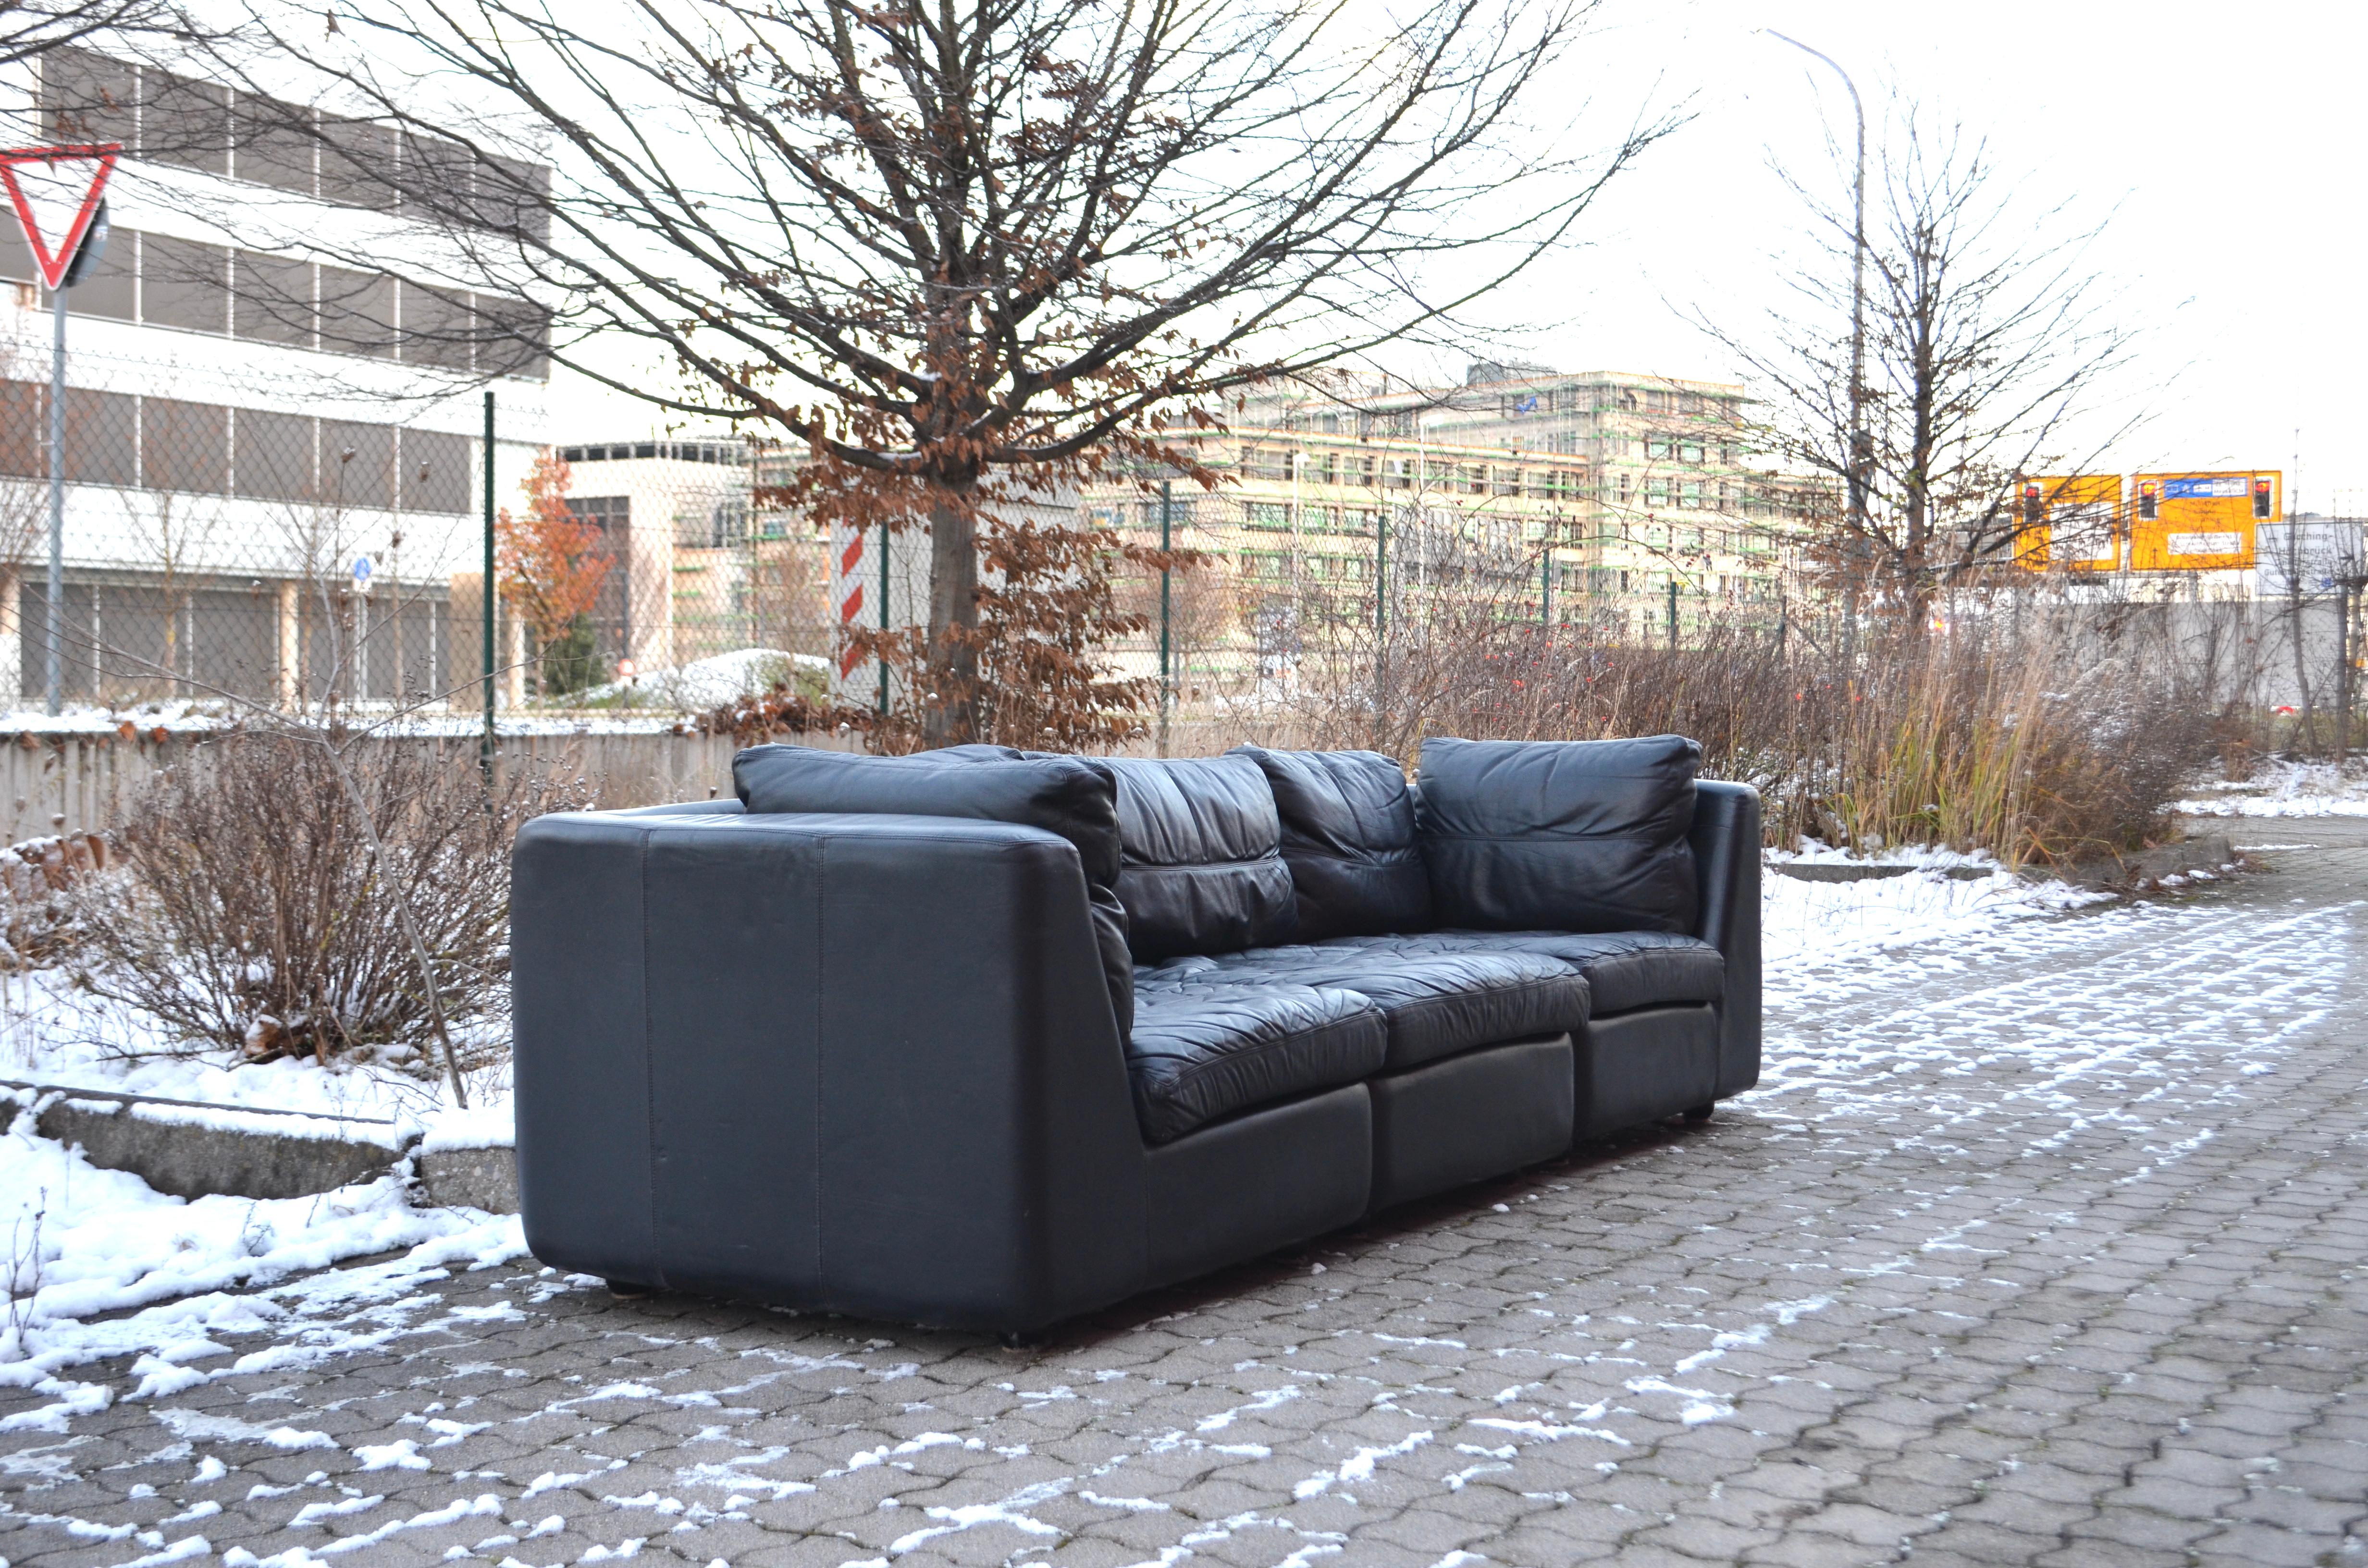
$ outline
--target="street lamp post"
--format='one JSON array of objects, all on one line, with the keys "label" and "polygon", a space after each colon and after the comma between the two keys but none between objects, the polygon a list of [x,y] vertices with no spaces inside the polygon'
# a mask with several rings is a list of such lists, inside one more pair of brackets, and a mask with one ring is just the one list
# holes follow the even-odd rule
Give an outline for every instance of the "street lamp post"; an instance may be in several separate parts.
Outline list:
[{"label": "street lamp post", "polygon": [[[1865,422],[1863,274],[1866,256],[1865,206],[1866,145],[1862,103],[1850,74],[1827,54],[1770,28],[1763,32],[1819,60],[1841,77],[1851,97],[1856,125],[1856,171],[1854,192],[1852,311],[1848,490],[1850,527],[1850,568],[1846,579],[1847,611],[1846,647],[1854,642],[1855,604],[1859,574],[1857,559],[1867,533],[1871,446]],[[1851,657],[1845,653],[1846,676]]]}]

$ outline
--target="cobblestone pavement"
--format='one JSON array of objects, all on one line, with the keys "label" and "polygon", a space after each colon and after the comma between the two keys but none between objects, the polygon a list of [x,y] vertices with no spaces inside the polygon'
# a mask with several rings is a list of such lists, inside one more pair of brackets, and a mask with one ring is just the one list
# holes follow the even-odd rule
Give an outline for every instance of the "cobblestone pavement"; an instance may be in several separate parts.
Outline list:
[{"label": "cobblestone pavement", "polygon": [[0,1407],[35,1424],[0,1437],[0,1554],[15,1563],[594,1562],[632,1554],[741,1564],[1510,1563],[2368,1563],[2368,926],[2351,902],[2368,884],[2368,824],[2240,824],[2275,870],[2168,901],[2021,924],[1994,937],[1787,973],[1773,998],[1769,1084],[1703,1129],[1666,1129],[1076,1324],[1043,1348],[676,1299],[628,1304],[526,1263],[474,1271],[356,1267],[350,1290],[252,1299],[262,1336],[77,1375],[111,1379],[112,1401],[69,1409],[9,1391]]}]

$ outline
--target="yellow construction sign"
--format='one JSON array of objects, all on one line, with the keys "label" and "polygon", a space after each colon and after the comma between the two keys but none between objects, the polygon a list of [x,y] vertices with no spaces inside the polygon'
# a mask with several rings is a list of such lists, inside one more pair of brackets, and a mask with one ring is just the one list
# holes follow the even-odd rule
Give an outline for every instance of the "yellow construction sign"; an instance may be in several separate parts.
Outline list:
[{"label": "yellow construction sign", "polygon": [[2132,569],[2139,571],[2249,570],[2255,566],[2256,526],[2283,516],[2282,473],[2276,470],[2137,474],[2130,525]]},{"label": "yellow construction sign", "polygon": [[2118,473],[2026,477],[2018,483],[2013,559],[2016,564],[2028,570],[2112,571],[2120,568],[2124,533],[2123,513],[2123,479]]}]

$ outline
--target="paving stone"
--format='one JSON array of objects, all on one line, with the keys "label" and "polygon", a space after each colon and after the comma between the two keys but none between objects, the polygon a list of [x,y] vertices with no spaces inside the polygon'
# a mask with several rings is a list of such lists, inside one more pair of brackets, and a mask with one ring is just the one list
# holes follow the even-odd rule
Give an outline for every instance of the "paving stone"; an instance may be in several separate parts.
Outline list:
[{"label": "paving stone", "polygon": [[[68,1522],[275,1555],[425,1518],[340,1554],[368,1563],[574,1560],[638,1542],[645,1561],[823,1568],[893,1554],[898,1568],[1011,1562],[1108,1568],[1167,1560],[1430,1566],[1463,1551],[1499,1564],[2046,1564],[2345,1562],[2368,1568],[2368,825],[2309,823],[2277,835],[2320,848],[2267,853],[2271,874],[1836,965],[1771,969],[1766,1079],[1704,1128],[1660,1127],[1102,1313],[1026,1352],[953,1334],[673,1296],[627,1303],[526,1263],[416,1280],[372,1318],[306,1311],[198,1366],[209,1381],[164,1400],[131,1401],[128,1365],[68,1369],[111,1396],[53,1430],[0,1433],[0,1553],[15,1564],[120,1564],[156,1549],[144,1539],[70,1534]],[[323,1432],[336,1448],[281,1451],[248,1438],[176,1445],[173,1422]],[[429,1468],[362,1470],[351,1449],[405,1438]],[[280,1370],[238,1371],[240,1355],[301,1345]],[[437,1523],[435,1510],[484,1494],[501,1512]],[[39,1397],[5,1389],[0,1416],[39,1408]]]}]

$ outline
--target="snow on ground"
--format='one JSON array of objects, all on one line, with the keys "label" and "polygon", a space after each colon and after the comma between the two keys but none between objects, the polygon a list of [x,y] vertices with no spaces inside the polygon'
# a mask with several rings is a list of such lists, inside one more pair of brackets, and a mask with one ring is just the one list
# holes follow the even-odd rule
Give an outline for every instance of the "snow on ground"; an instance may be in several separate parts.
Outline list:
[{"label": "snow on ground", "polygon": [[[517,1218],[414,1205],[407,1158],[386,1176],[310,1198],[260,1200],[215,1195],[188,1200],[155,1192],[132,1174],[93,1167],[77,1149],[37,1134],[37,1112],[55,1096],[19,1089],[0,1108],[0,1276],[9,1304],[0,1326],[0,1386],[29,1387],[51,1398],[40,1409],[9,1418],[1,1427],[48,1425],[105,1395],[67,1376],[71,1368],[105,1356],[141,1355],[142,1388],[169,1393],[196,1380],[179,1363],[223,1352],[208,1332],[253,1332],[324,1293],[339,1301],[381,1275],[393,1289],[458,1256],[496,1263],[525,1252]],[[143,1108],[142,1116],[234,1129],[359,1139],[397,1150],[506,1145],[510,1140],[507,1066],[471,1074],[472,1111],[451,1109],[442,1083],[379,1065],[324,1068],[300,1060],[245,1064],[226,1051],[170,1055],[152,1021],[74,986],[61,969],[0,980],[0,1079],[203,1102],[203,1108]],[[396,1261],[253,1294],[279,1280],[392,1251]]]},{"label": "snow on ground", "polygon": [[[154,1096],[243,1109],[297,1112],[335,1121],[435,1125],[454,1112],[442,1074],[399,1065],[339,1062],[326,1068],[297,1057],[254,1064],[225,1050],[180,1050],[150,1017],[78,987],[64,968],[0,977],[0,1080]],[[471,1108],[507,1107],[509,1071],[506,1063],[463,1075]],[[455,1029],[467,1051],[472,1036],[462,1025]]]},{"label": "snow on ground", "polygon": [[[24,1383],[23,1358],[50,1371],[91,1356],[156,1350],[170,1361],[176,1344],[197,1355],[209,1307],[187,1298],[268,1284],[352,1258],[460,1238],[474,1256],[504,1252],[518,1229],[515,1218],[410,1206],[406,1168],[332,1192],[301,1199],[256,1199],[219,1196],[185,1199],[156,1193],[132,1174],[93,1167],[79,1152],[34,1132],[34,1107],[25,1106],[0,1137],[0,1270],[6,1274],[10,1299],[7,1320],[0,1324],[0,1382]],[[151,1309],[94,1326],[79,1320],[139,1308]]]},{"label": "snow on ground", "polygon": [[2174,803],[2173,811],[2192,816],[2248,817],[2316,817],[2334,815],[2368,815],[2368,767],[2356,763],[2340,769],[2332,765],[2271,761],[2248,779],[2214,781],[2192,799]]},{"label": "snow on ground", "polygon": [[2049,915],[2110,900],[2113,895],[2084,892],[2061,881],[2024,880],[1987,858],[1946,851],[1894,852],[1873,863],[1910,867],[1906,874],[1849,881],[1806,881],[1779,873],[1777,867],[1788,860],[1817,864],[1853,863],[1837,851],[1813,849],[1797,855],[1771,856],[1763,879],[1763,971],[1772,976],[1785,966],[1830,964],[1893,948],[1953,940],[1997,930],[2009,923]]},{"label": "snow on ground", "polygon": [[788,683],[801,671],[826,680],[830,663],[817,656],[761,648],[747,648],[703,658],[674,667],[638,673],[632,677],[586,689],[569,698],[571,705],[625,705],[700,710],[764,692],[775,685]]},{"label": "snow on ground", "polygon": [[[104,1358],[134,1356],[132,1399],[169,1396],[233,1368],[308,1361],[406,1330],[368,1322],[370,1303],[400,1298],[420,1278],[459,1261],[487,1267],[526,1255],[518,1218],[408,1206],[401,1173],[312,1199],[261,1201],[213,1196],[188,1201],[159,1196],[129,1174],[97,1170],[52,1142],[31,1135],[23,1115],[0,1142],[0,1199],[11,1300],[0,1334],[0,1386],[28,1389],[44,1402],[0,1419],[0,1431],[64,1431],[71,1415],[108,1406],[109,1389],[74,1378],[74,1369]],[[274,1346],[200,1371],[188,1364],[230,1354],[215,1337],[279,1328],[287,1336]],[[304,1329],[303,1318],[335,1309],[347,1314],[346,1325],[327,1335]],[[339,1270],[329,1266],[393,1250],[400,1256]],[[282,1447],[308,1446],[296,1433]]]},{"label": "snow on ground", "polygon": [[[0,710],[0,735],[146,737],[160,730],[176,738],[190,739],[223,730],[236,718],[213,708],[182,701],[123,709],[83,708],[51,717],[34,710]],[[534,711],[504,710],[497,716],[496,732],[502,738],[670,733],[678,722],[677,710],[711,707],[739,694],[736,687],[712,702],[674,704],[654,695],[647,705],[666,710],[663,713],[639,712],[619,704],[611,710],[566,708]],[[381,734],[460,738],[478,736],[484,730],[482,710],[469,711],[464,704],[461,710],[421,710],[399,715],[382,705],[354,705],[343,710],[347,724]],[[805,660],[809,655],[781,655]]]}]

